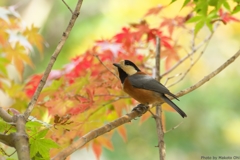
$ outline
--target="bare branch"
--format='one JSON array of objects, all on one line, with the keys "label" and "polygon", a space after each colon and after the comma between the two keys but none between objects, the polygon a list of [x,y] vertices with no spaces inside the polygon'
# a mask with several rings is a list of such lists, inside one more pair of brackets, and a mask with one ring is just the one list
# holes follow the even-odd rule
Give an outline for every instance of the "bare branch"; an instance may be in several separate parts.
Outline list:
[{"label": "bare branch", "polygon": [[98,55],[94,55],[103,66],[110,72],[118,79],[120,78],[108,68],[100,59]]},{"label": "bare branch", "polygon": [[12,122],[12,116],[5,111],[1,106],[0,109],[0,117],[6,122]]},{"label": "bare branch", "polygon": [[166,131],[164,132],[167,133],[171,131],[174,130],[180,126],[183,122],[183,121],[177,125]]},{"label": "bare branch", "polygon": [[78,149],[83,146],[90,141],[98,137],[99,136],[104,134],[118,127],[119,126],[129,122],[131,122],[131,120],[141,115],[141,114],[135,111],[132,111],[132,112],[119,118],[114,121],[107,124],[103,126],[91,131],[80,138],[75,142],[73,143],[69,146],[60,152],[54,157],[50,160],[63,160],[68,156],[74,152]]},{"label": "bare branch", "polygon": [[21,160],[30,160],[29,140],[27,133],[26,135],[25,127],[26,121],[24,115],[20,114],[15,116],[16,122],[15,120],[16,125],[16,129],[17,129],[16,133],[12,133],[13,135],[12,139],[14,144],[14,146],[17,151],[18,159]]},{"label": "bare branch", "polygon": [[[198,56],[194,62],[193,63],[192,56],[190,56],[191,64],[187,70],[182,74],[181,73],[182,77],[175,82],[168,86],[169,87],[171,87],[176,84],[183,80],[193,67],[198,61],[201,57],[205,51],[209,43],[208,42],[210,41],[208,41],[201,52]],[[214,34],[211,34],[211,38],[212,36]]]},{"label": "bare branch", "polygon": [[193,46],[196,46],[192,44],[193,49],[192,47],[192,49],[190,53],[189,53],[175,64],[174,66],[167,71],[161,75],[161,77],[165,76],[171,72],[175,69],[186,60],[194,54],[195,54],[197,50],[203,46],[204,44],[208,43],[211,38],[212,38],[214,32],[215,31],[211,32],[209,36],[205,38],[202,42],[195,47],[193,47]]},{"label": "bare branch", "polygon": [[164,85],[166,85],[169,80],[177,77],[182,75],[184,73],[179,73],[172,76],[168,77],[167,77],[165,82]]},{"label": "bare branch", "polygon": [[[162,109],[161,105],[156,105],[156,116],[154,118],[156,122],[157,134],[158,140],[158,144],[159,156],[160,160],[165,160],[166,154],[166,149],[164,140],[164,136],[162,116]],[[155,61],[155,79],[158,81],[160,81],[161,76],[160,75],[160,62],[161,44],[161,39],[158,37],[156,37],[157,44],[156,45],[156,52]]]},{"label": "bare branch", "polygon": [[[9,157],[13,155],[16,151],[16,150],[10,154],[6,153],[2,148],[0,148],[0,152],[4,153],[2,154],[8,156]],[[3,157],[0,157],[0,160],[7,160]]]},{"label": "bare branch", "polygon": [[70,11],[73,15],[73,12],[66,2],[63,0],[62,0],[63,2]]},{"label": "bare branch", "polygon": [[161,39],[158,37],[156,37],[156,52],[155,61],[156,59],[155,64],[155,78],[158,82],[161,78],[160,73],[160,59],[161,45]]},{"label": "bare branch", "polygon": [[194,85],[186,89],[181,91],[176,94],[177,97],[180,97],[190,92],[191,92],[201,86],[205,83],[211,79],[219,73],[229,65],[233,62],[234,62],[236,58],[238,58],[240,54],[240,50],[236,53],[229,59],[218,68],[214,71],[208,75],[206,76],[201,80]]},{"label": "bare branch", "polygon": [[28,119],[28,118],[31,113],[38,98],[45,84],[51,70],[60,52],[68,37],[71,31],[78,16],[79,16],[80,10],[82,3],[83,0],[78,0],[78,2],[75,9],[74,13],[73,13],[70,21],[65,31],[62,36],[60,41],[55,50],[46,69],[42,78],[31,100],[29,104],[28,103],[28,107],[24,114],[25,118]]},{"label": "bare branch", "polygon": [[0,142],[8,146],[13,147],[14,147],[13,140],[13,134],[7,134],[9,135],[1,134],[0,135]]}]

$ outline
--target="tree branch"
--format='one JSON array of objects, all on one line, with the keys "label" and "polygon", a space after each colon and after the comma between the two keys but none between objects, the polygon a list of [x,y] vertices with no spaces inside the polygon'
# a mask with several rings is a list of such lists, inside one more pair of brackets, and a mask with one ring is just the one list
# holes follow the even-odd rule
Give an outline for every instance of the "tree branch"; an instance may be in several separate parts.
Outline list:
[{"label": "tree branch", "polygon": [[[166,154],[166,149],[164,139],[163,121],[161,120],[163,119],[162,114],[162,109],[161,105],[156,105],[156,116],[154,118],[156,122],[157,134],[158,140],[158,144],[159,156],[160,160],[165,160]],[[161,44],[161,39],[158,37],[156,37],[156,53],[155,60],[156,58],[155,67],[155,79],[158,81],[160,81],[160,62]]]},{"label": "tree branch", "polygon": [[186,60],[190,57],[194,55],[192,54],[195,54],[197,50],[201,48],[204,44],[208,43],[211,38],[212,38],[214,32],[215,31],[211,32],[209,36],[205,38],[202,42],[195,47],[194,46],[196,45],[192,45],[192,49],[190,53],[189,53],[175,64],[174,66],[167,71],[160,76],[163,77],[170,73],[171,72],[175,69]]},{"label": "tree branch", "polygon": [[101,60],[97,54],[94,55],[101,64],[112,74],[118,79],[120,78],[106,66]]},{"label": "tree branch", "polygon": [[[173,86],[183,80],[193,67],[198,61],[201,57],[207,48],[207,47],[209,43],[209,39],[210,40],[214,33],[215,32],[211,32],[210,36],[206,39],[205,40],[204,42],[206,41],[206,43],[206,44],[203,49],[195,60],[194,63],[192,59],[191,58],[191,63],[188,69],[182,74],[181,73],[182,77],[170,85],[166,87],[168,87],[168,88]],[[192,57],[191,55],[190,58]],[[208,40],[207,42],[206,40],[207,40]],[[194,45],[193,46],[194,48]]]},{"label": "tree branch", "polygon": [[135,111],[132,111],[132,112],[121,117],[112,122],[109,123],[103,126],[89,132],[80,138],[75,142],[73,143],[69,146],[60,152],[54,157],[50,160],[62,160],[66,158],[66,157],[70,155],[78,149],[83,146],[90,141],[98,137],[99,136],[104,134],[118,127],[119,126],[129,122],[131,122],[131,120],[141,115],[142,114]]},{"label": "tree branch", "polygon": [[194,85],[186,89],[181,91],[176,94],[177,97],[180,97],[188,93],[193,91],[194,90],[198,88],[211,79],[219,73],[229,65],[233,62],[234,62],[236,58],[238,58],[240,54],[240,50],[236,53],[229,59],[218,68],[214,71],[208,75],[206,76],[201,80]]},{"label": "tree branch", "polygon": [[82,3],[83,0],[78,0],[75,10],[72,15],[71,19],[65,31],[62,36],[60,41],[55,50],[46,69],[42,78],[31,100],[29,104],[27,109],[24,114],[25,118],[27,119],[31,113],[38,98],[45,84],[51,70],[60,52],[68,37],[71,31],[78,16],[79,16],[80,10]]},{"label": "tree branch", "polygon": [[6,122],[12,122],[12,116],[5,111],[1,106],[0,109],[0,117]]},{"label": "tree branch", "polygon": [[64,0],[62,0],[63,2],[72,14],[74,14],[70,7],[68,5]]},{"label": "tree branch", "polygon": [[13,133],[7,135],[3,134],[0,134],[0,142],[8,146],[13,147],[14,147],[13,140],[12,141],[13,137]]},{"label": "tree branch", "polygon": [[[137,117],[141,115],[141,114],[135,111],[132,111],[132,112],[119,118],[114,121],[107,124],[103,126],[91,131],[83,136],[66,148],[57,154],[52,160],[62,160],[64,159],[75,151],[83,146],[90,141],[114,129],[119,126],[131,121],[132,120]],[[176,96],[179,97],[191,92],[192,91],[199,87],[208,81],[220,72],[234,61],[240,54],[240,49],[236,54],[229,59],[223,64],[218,68],[207,76],[204,77],[204,78],[194,85],[188,88],[177,93]]]},{"label": "tree branch", "polygon": [[13,135],[12,139],[14,144],[14,146],[17,151],[18,159],[21,160],[30,160],[29,140],[28,136],[25,131],[25,127],[26,121],[24,115],[20,114],[21,115],[15,115],[16,122],[16,127],[17,131],[14,133],[12,133]]}]

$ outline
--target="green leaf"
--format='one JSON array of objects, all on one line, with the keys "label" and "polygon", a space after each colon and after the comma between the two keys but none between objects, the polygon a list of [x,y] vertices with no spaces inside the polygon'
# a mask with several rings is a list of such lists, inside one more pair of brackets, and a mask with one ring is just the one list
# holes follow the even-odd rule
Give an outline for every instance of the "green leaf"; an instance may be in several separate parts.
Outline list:
[{"label": "green leaf", "polygon": [[208,4],[207,0],[200,0],[199,2],[198,0],[194,9],[194,11],[198,13],[199,15],[206,16],[208,11]]},{"label": "green leaf", "polygon": [[26,127],[29,129],[34,128],[38,128],[42,126],[39,122],[35,121],[29,121],[26,123]]},{"label": "green leaf", "polygon": [[181,8],[181,9],[187,5],[190,1],[191,0],[185,0]]},{"label": "green leaf", "polygon": [[226,0],[218,0],[218,2],[216,6],[215,7],[216,10],[219,10],[225,1]]},{"label": "green leaf", "polygon": [[0,57],[0,73],[1,71],[3,75],[6,76],[7,76],[7,74],[6,65],[10,63],[11,62],[7,59],[2,57]]},{"label": "green leaf", "polygon": [[48,131],[48,129],[43,129],[45,130],[41,130],[37,135],[36,138],[41,139],[39,138],[44,138],[46,135]]},{"label": "green leaf", "polygon": [[218,10],[215,9],[213,10],[208,14],[207,18],[210,19],[217,16],[217,14]]},{"label": "green leaf", "polygon": [[53,148],[59,148],[59,145],[57,143],[50,139],[42,139],[42,144],[43,142],[44,146],[50,149]]},{"label": "green leaf", "polygon": [[240,5],[237,5],[233,10],[231,14],[234,14],[239,12],[240,10]]},{"label": "green leaf", "polygon": [[207,15],[208,10],[208,6],[207,2],[203,3],[202,4],[202,10],[201,11],[202,15]]},{"label": "green leaf", "polygon": [[195,27],[194,34],[197,35],[197,34],[202,27],[203,27],[205,23],[206,22],[202,20],[198,22]]},{"label": "green leaf", "polygon": [[226,0],[225,2],[224,0],[223,5],[228,11],[232,11],[231,10],[230,6]]},{"label": "green leaf", "polygon": [[175,2],[177,0],[173,0],[169,3],[171,4]]},{"label": "green leaf", "polygon": [[58,148],[59,146],[59,145],[50,139],[36,139],[38,138],[34,139],[33,138],[31,139],[30,140],[30,154],[31,158],[36,156],[37,152],[38,153],[45,159],[49,159],[50,158],[49,151],[50,153],[50,149],[54,148]]},{"label": "green leaf", "polygon": [[51,148],[58,148],[59,146],[53,141],[49,139],[41,139],[41,143],[39,143],[40,147],[39,148],[39,153],[43,156],[41,157],[48,158],[50,157],[49,153]]},{"label": "green leaf", "polygon": [[200,16],[195,16],[191,18],[185,23],[189,23],[196,22],[202,19],[204,17]]},{"label": "green leaf", "polygon": [[240,3],[240,0],[233,0],[235,1],[233,2]]},{"label": "green leaf", "polygon": [[209,0],[208,2],[209,6],[215,6],[216,7],[218,3],[218,0]]},{"label": "green leaf", "polygon": [[4,119],[0,118],[0,127],[1,125],[0,130],[1,133],[7,131],[9,132],[7,133],[11,133],[16,131],[16,127],[12,125],[11,125],[3,120]]},{"label": "green leaf", "polygon": [[30,156],[31,158],[35,156],[38,152],[38,146],[39,148],[38,141],[36,140],[30,139]]},{"label": "green leaf", "polygon": [[210,30],[212,33],[213,31],[213,23],[212,25],[211,20],[208,20],[205,22],[207,26]]}]

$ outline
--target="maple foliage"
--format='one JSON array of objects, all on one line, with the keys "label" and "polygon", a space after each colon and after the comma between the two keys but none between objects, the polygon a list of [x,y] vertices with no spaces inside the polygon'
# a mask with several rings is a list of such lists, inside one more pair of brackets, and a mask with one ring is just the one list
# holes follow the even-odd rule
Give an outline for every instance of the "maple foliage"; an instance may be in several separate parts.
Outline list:
[{"label": "maple foliage", "polygon": [[239,22],[240,20],[236,18],[228,12],[225,11],[221,8],[219,11],[219,15],[223,23],[226,24],[231,21]]},{"label": "maple foliage", "polygon": [[[159,27],[152,27],[148,24],[147,20],[143,20],[138,23],[130,23],[129,26],[123,27],[121,31],[109,39],[97,40],[94,46],[83,54],[72,58],[71,62],[59,70],[52,71],[48,79],[48,84],[42,92],[38,101],[38,106],[47,110],[50,116],[56,115],[63,117],[67,115],[71,115],[71,125],[64,125],[57,127],[57,131],[54,135],[54,140],[63,147],[67,141],[71,141],[75,136],[81,136],[107,121],[113,120],[122,115],[122,110],[129,110],[129,106],[137,104],[135,101],[126,97],[121,88],[118,78],[115,77],[115,71],[112,65],[113,62],[117,62],[123,59],[130,59],[135,62],[140,68],[146,72],[151,73],[145,66],[145,62],[154,58],[155,53],[150,51],[152,49],[141,44],[149,44],[156,45],[156,36],[160,38],[162,43],[161,59],[165,59],[165,66],[166,72],[176,62],[180,59],[178,51],[182,46],[173,41],[175,30],[186,28],[186,21],[192,17],[188,14],[185,16],[178,16],[171,18],[165,17],[159,20]],[[109,132],[107,137],[102,136],[96,139],[92,143],[92,148],[98,160],[102,151],[101,146],[112,149],[110,138],[113,132]],[[26,86],[26,93],[33,93],[36,88],[35,82],[37,77],[34,75]],[[158,7],[149,10],[145,17],[150,16],[157,16],[164,7]],[[126,140],[126,130],[123,125],[117,130],[123,139]],[[151,116],[146,114],[141,119],[142,122]],[[165,106],[163,108],[169,111],[174,111],[171,107]],[[164,34],[163,27],[167,27],[169,34]],[[65,133],[66,129],[70,132]]]},{"label": "maple foliage", "polygon": [[[180,58],[179,50],[183,47],[176,42],[175,31],[182,30],[188,30],[187,22],[202,22],[201,17],[195,20],[193,13],[189,13],[184,16],[177,16],[173,18],[159,16],[166,6],[158,6],[152,8],[144,15],[144,19],[137,23],[131,23],[120,31],[108,39],[104,39],[96,40],[94,45],[84,53],[71,59],[69,63],[65,65],[60,69],[51,71],[46,84],[38,100],[32,115],[38,119],[47,121],[47,123],[52,124],[52,130],[46,129],[47,127],[31,122],[27,128],[28,134],[35,138],[30,140],[32,147],[43,143],[52,149],[50,155],[54,155],[62,149],[72,143],[75,139],[104,124],[117,118],[122,115],[124,111],[129,111],[137,102],[130,98],[123,92],[112,63],[117,62],[123,59],[130,59],[135,62],[145,73],[152,74],[152,70],[145,64],[155,58],[156,37],[161,38],[161,58],[165,66],[164,71],[168,71]],[[0,88],[15,101],[11,107],[21,112],[32,97],[41,79],[42,74],[36,74],[31,76],[21,84],[10,81],[6,67],[11,64],[15,66],[21,80],[22,81],[25,64],[34,67],[29,55],[33,50],[34,45],[42,54],[43,50],[43,38],[38,32],[38,28],[32,26],[29,28],[22,26],[15,22],[20,20],[15,16],[11,17],[7,16],[7,20],[0,17],[1,28],[0,29],[0,60],[0,77],[9,80],[9,84],[0,81]],[[107,135],[99,137],[85,146],[87,147],[91,146],[97,158],[101,156],[103,146],[109,149],[114,149],[111,140],[114,131],[110,131]],[[233,17],[229,12],[219,8],[218,13],[219,18],[225,23],[232,21],[239,22],[239,20]],[[121,126],[117,130],[125,142],[127,139],[126,127]],[[39,154],[44,154],[51,149],[47,148],[41,151],[35,150],[31,151],[31,157],[35,157]],[[149,16],[156,16],[157,26],[152,26],[147,20]],[[141,122],[143,122],[151,116],[146,114],[141,117]],[[171,107],[165,106],[162,108],[167,111],[173,111]],[[214,15],[210,21],[217,19]],[[15,29],[19,34],[15,36]],[[15,14],[8,11],[11,16]],[[163,29],[167,29],[167,34]],[[45,120],[42,116],[45,115]],[[59,144],[58,147],[55,143]]]}]

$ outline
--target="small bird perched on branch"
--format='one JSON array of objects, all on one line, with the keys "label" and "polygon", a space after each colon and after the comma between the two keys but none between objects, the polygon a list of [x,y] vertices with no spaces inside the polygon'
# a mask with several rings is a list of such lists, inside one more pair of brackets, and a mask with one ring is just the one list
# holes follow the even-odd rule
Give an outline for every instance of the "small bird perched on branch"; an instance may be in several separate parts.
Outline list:
[{"label": "small bird perched on branch", "polygon": [[133,98],[142,104],[146,105],[153,104],[157,104],[165,102],[175,109],[183,118],[188,116],[180,109],[180,108],[169,99],[166,95],[168,95],[178,100],[176,96],[169,91],[168,89],[159,82],[154,79],[150,76],[141,71],[134,63],[128,60],[124,60],[119,63],[113,63],[113,65],[117,67],[119,73],[119,77],[123,86],[123,90]]}]

